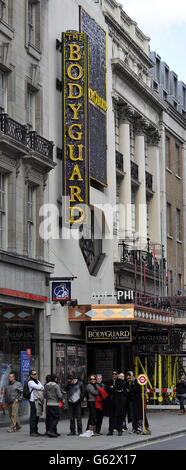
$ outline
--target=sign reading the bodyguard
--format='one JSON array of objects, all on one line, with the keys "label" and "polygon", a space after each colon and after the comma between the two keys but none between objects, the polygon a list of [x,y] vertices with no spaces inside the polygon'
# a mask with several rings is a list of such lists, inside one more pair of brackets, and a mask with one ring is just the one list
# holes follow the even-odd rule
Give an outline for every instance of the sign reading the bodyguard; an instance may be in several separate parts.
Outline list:
[{"label": "sign reading the bodyguard", "polygon": [[63,173],[65,204],[65,222],[80,224],[87,223],[89,199],[89,161],[88,146],[89,144],[88,131],[88,40],[86,34],[73,32],[62,33],[63,55],[63,125],[64,161]]},{"label": "sign reading the bodyguard", "polygon": [[88,343],[117,342],[130,342],[132,341],[132,337],[131,326],[96,326],[98,327],[87,326],[86,329],[86,342]]}]

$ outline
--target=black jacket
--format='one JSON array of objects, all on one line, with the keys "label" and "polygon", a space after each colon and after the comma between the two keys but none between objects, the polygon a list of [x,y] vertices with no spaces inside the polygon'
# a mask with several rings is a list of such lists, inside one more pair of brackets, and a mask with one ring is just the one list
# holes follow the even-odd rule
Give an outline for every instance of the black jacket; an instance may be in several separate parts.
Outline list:
[{"label": "black jacket", "polygon": [[176,394],[179,395],[183,395],[185,394],[186,396],[186,383],[185,381],[181,381],[177,383],[176,386]]},{"label": "black jacket", "polygon": [[84,397],[84,387],[82,382],[77,379],[76,378],[76,382],[73,384],[68,384],[66,388],[67,396],[68,403],[75,405],[80,404]]}]

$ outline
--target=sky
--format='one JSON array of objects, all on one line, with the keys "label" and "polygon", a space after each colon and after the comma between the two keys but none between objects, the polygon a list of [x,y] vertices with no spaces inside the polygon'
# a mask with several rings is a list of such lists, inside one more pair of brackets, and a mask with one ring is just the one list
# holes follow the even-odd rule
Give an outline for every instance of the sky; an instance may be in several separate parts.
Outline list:
[{"label": "sky", "polygon": [[137,22],[138,26],[150,39],[150,47],[151,51],[156,51],[164,62],[178,75],[178,79],[186,83],[186,0],[116,0],[122,5],[124,10],[131,18]]}]

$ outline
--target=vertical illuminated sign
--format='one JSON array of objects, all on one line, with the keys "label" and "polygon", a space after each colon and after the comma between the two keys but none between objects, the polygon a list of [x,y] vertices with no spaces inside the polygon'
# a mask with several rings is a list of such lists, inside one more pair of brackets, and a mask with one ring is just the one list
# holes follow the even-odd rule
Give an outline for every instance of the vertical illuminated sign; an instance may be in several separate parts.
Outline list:
[{"label": "vertical illuminated sign", "polygon": [[83,7],[80,7],[80,31],[88,35],[89,41],[89,117],[90,139],[90,177],[98,183],[106,187],[108,183],[107,152],[107,72],[107,42],[106,31],[85,11]]},{"label": "vertical illuminated sign", "polygon": [[88,145],[89,145],[88,132],[88,42],[86,34],[73,32],[66,32],[62,34],[63,54],[63,131],[64,153],[64,162],[63,173],[65,204],[65,222],[78,224],[87,223],[89,199],[89,158]]}]

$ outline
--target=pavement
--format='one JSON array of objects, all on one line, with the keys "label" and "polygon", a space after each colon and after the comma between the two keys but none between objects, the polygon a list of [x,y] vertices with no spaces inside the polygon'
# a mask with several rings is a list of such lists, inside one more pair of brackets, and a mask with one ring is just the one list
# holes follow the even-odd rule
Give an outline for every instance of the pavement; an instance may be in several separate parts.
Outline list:
[{"label": "pavement", "polygon": [[[7,432],[7,425],[0,426],[0,449],[5,450],[41,450],[77,451],[92,451],[122,449],[128,449],[132,446],[137,446],[141,443],[162,439],[167,437],[186,433],[186,413],[183,415],[178,415],[179,409],[169,410],[169,409],[158,411],[147,410],[147,415],[151,431],[151,435],[139,435],[131,433],[131,424],[127,424],[128,430],[123,432],[123,436],[119,437],[115,431],[113,436],[107,436],[108,428],[108,418],[104,417],[101,431],[103,435],[90,437],[68,436],[69,428],[69,419],[65,416],[58,422],[58,431],[61,435],[57,438],[51,438],[47,436],[42,436],[35,438],[29,436],[29,423],[22,424],[21,430],[10,433]],[[39,424],[39,432],[45,434],[45,424],[42,420]],[[87,415],[82,418],[84,432],[86,430],[87,420]]]}]

